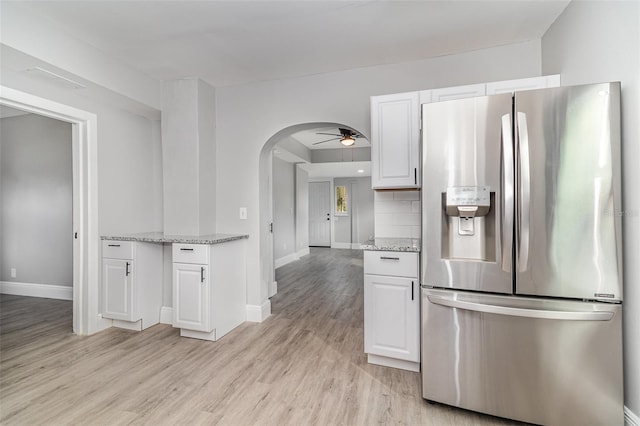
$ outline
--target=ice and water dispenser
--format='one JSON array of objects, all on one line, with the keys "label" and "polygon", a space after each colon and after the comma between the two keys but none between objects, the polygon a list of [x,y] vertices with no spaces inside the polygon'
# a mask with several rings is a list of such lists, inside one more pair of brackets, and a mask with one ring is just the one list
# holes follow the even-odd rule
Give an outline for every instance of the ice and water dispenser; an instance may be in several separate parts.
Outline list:
[{"label": "ice and water dispenser", "polygon": [[487,261],[495,261],[495,193],[490,191],[489,186],[458,186],[456,187],[448,187],[442,195],[443,204],[442,249],[442,258],[451,259]]}]

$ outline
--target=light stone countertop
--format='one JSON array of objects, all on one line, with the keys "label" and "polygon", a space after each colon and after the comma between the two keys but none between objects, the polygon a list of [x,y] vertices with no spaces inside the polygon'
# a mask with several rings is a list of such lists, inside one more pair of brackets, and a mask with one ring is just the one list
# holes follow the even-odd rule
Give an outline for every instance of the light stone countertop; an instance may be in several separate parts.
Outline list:
[{"label": "light stone countertop", "polygon": [[101,240],[130,241],[165,243],[207,244],[217,244],[236,240],[249,238],[249,235],[239,234],[212,234],[197,236],[171,235],[166,235],[161,232],[152,232],[148,233],[138,233],[109,236],[101,236]]},{"label": "light stone countertop", "polygon": [[362,249],[373,251],[387,251],[410,252],[421,252],[421,239],[397,238],[375,238],[367,241],[361,245]]}]

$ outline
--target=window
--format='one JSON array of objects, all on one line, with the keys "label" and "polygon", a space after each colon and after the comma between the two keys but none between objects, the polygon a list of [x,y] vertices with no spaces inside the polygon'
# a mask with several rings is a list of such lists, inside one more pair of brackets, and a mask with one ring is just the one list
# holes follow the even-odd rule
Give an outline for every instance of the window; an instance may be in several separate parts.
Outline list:
[{"label": "window", "polygon": [[336,214],[348,214],[348,204],[347,191],[346,186],[336,186]]}]

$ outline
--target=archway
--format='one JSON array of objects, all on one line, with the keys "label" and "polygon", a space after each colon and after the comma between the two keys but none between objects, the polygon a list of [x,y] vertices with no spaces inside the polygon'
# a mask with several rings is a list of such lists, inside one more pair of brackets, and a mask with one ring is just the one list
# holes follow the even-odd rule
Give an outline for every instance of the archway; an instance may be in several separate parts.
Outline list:
[{"label": "archway", "polygon": [[260,258],[261,290],[270,298],[277,290],[277,284],[275,280],[274,254],[272,225],[273,221],[272,160],[272,153],[276,145],[292,135],[302,131],[328,127],[349,129],[357,133],[362,134],[359,130],[344,124],[332,122],[312,122],[293,125],[280,130],[266,141],[260,153],[259,162],[259,210]]}]

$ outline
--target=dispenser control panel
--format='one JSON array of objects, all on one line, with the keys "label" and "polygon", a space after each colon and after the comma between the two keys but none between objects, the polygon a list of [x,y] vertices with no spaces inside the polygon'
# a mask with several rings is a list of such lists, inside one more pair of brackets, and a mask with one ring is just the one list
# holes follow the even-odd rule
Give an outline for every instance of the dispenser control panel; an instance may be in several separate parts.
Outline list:
[{"label": "dispenser control panel", "polygon": [[447,206],[490,206],[490,191],[488,186],[475,187],[469,186],[462,187],[451,187],[447,188],[446,197],[447,195],[446,202]]},{"label": "dispenser control panel", "polygon": [[447,188],[446,197],[446,214],[450,216],[457,216],[467,218],[486,215],[489,211],[491,206],[490,187],[486,186],[461,186],[459,187],[451,187]]}]

